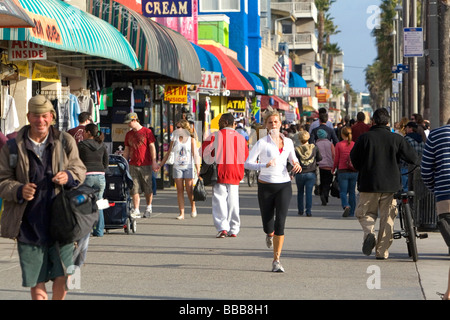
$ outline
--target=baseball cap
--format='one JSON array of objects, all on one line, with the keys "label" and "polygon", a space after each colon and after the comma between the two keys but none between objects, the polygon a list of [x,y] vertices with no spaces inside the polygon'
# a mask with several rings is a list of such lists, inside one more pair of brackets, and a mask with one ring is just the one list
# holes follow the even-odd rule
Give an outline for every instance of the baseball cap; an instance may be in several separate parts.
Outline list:
[{"label": "baseball cap", "polygon": [[125,117],[124,123],[126,124],[131,122],[133,120],[138,120],[138,115],[135,113],[128,113]]}]

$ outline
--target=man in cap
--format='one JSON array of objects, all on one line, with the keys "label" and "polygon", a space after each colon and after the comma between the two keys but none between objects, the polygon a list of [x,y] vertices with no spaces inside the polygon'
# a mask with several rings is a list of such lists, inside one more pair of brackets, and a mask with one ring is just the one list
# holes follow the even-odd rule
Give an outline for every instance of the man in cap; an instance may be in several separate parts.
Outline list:
[{"label": "man in cap", "polygon": [[[73,243],[61,246],[58,251],[50,234],[50,216],[52,200],[62,187],[69,188],[75,187],[84,182],[86,169],[79,157],[76,142],[70,134],[58,131],[53,125],[56,119],[56,113],[50,101],[43,96],[39,95],[29,99],[27,118],[30,124],[23,127],[18,133],[16,139],[17,151],[13,151],[9,143],[0,150],[0,196],[4,202],[4,211],[1,218],[1,236],[6,238],[17,239],[19,256],[22,273],[22,286],[31,288],[31,295],[33,300],[48,299],[45,284],[48,280],[53,280],[53,299],[64,299],[66,294],[66,282],[67,278],[64,270],[73,264],[72,260],[74,247]],[[16,161],[11,161],[10,153],[18,155]],[[63,151],[65,155],[62,160],[62,168],[60,168],[60,159]],[[65,144],[63,148],[60,135],[64,136]]]},{"label": "man in cap", "polygon": [[140,193],[144,192],[147,206],[143,217],[150,217],[152,210],[153,189],[152,188],[152,170],[156,172],[159,168],[156,157],[155,138],[152,132],[149,128],[143,127],[140,123],[136,113],[128,113],[125,118],[124,123],[128,124],[131,129],[125,136],[125,149],[123,154],[124,158],[128,160],[130,165],[130,174],[133,179],[133,188],[131,192],[134,208],[131,214],[133,218],[140,218],[140,212],[139,208],[140,200]]}]

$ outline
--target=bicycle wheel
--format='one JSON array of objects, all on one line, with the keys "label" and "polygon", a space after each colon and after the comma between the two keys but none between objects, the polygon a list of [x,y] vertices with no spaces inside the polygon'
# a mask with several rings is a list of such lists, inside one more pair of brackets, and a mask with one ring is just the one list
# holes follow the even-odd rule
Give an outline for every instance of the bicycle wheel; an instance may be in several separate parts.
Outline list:
[{"label": "bicycle wheel", "polygon": [[415,263],[418,259],[418,254],[416,240],[416,233],[410,207],[408,203],[407,203],[403,205],[404,223],[404,227],[406,235],[406,238],[409,256],[412,257],[412,258]]}]

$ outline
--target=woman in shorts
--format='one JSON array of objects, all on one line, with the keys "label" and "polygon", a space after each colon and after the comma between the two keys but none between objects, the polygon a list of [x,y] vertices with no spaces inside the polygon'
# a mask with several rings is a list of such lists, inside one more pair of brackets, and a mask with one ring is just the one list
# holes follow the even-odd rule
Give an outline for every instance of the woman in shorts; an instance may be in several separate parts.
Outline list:
[{"label": "woman in shorts", "polygon": [[160,167],[164,166],[172,151],[174,156],[173,169],[173,177],[176,185],[178,205],[180,212],[177,218],[179,220],[183,220],[185,215],[184,194],[184,189],[186,188],[187,195],[191,203],[191,217],[195,218],[197,214],[195,203],[193,196],[194,165],[198,173],[200,170],[200,163],[193,132],[188,121],[184,120],[180,120],[176,125],[176,129],[173,133],[169,149],[161,162]]}]

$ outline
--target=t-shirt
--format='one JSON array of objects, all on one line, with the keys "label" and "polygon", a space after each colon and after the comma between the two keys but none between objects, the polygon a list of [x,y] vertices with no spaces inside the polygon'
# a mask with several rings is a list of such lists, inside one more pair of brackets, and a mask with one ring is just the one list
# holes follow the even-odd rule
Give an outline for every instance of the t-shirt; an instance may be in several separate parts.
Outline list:
[{"label": "t-shirt", "polygon": [[84,125],[80,125],[76,127],[69,130],[68,129],[68,133],[72,135],[76,141],[78,143],[84,140],[84,135],[83,135],[85,130],[85,126]]},{"label": "t-shirt", "polygon": [[149,128],[143,127],[137,131],[131,130],[126,134],[125,139],[125,146],[129,147],[130,151],[129,155],[130,159],[129,164],[137,166],[148,166],[152,164],[152,160],[149,145],[155,142],[155,138],[152,132]]}]

